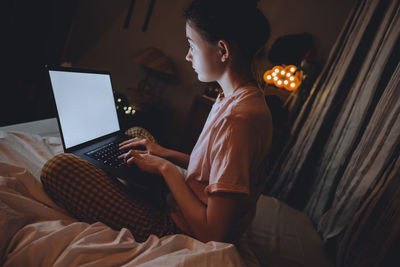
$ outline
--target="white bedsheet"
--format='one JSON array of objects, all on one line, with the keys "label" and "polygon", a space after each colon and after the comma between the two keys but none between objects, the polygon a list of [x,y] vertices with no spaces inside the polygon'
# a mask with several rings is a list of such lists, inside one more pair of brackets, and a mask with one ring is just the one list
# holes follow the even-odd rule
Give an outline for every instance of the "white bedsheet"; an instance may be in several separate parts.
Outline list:
[{"label": "white bedsheet", "polygon": [[29,134],[21,132],[7,132],[0,130],[0,162],[8,163],[16,166],[20,166],[25,168],[39,181],[41,169],[45,162],[54,155],[63,152],[60,137],[48,136],[43,137],[36,134]]},{"label": "white bedsheet", "polygon": [[0,266],[74,266],[78,265],[93,266],[241,266],[245,265],[234,245],[225,243],[215,242],[204,243],[184,235],[173,235],[160,238],[152,235],[145,243],[138,243],[127,229],[116,231],[99,222],[91,224],[76,221],[60,208],[45,194],[39,181],[40,171],[46,160],[58,153],[62,152],[61,143],[59,137],[42,137],[36,134],[30,134],[19,132],[12,133],[0,130]]}]

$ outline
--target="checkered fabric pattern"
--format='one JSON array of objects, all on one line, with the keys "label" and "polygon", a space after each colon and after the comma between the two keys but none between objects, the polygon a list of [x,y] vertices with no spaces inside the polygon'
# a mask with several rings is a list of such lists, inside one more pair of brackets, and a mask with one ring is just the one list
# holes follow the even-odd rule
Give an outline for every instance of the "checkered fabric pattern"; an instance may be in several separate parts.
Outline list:
[{"label": "checkered fabric pattern", "polygon": [[57,203],[69,212],[72,216],[81,221],[92,223],[99,221],[114,229],[118,230],[124,227],[131,231],[136,241],[143,242],[152,234],[160,237],[171,234],[182,233],[173,221],[169,215],[168,210],[157,207],[149,203],[139,196],[132,195],[122,188],[121,185],[111,178],[102,170],[88,162],[72,154],[59,154],[51,159],[44,165],[41,175],[41,180],[44,188],[48,195]]},{"label": "checkered fabric pattern", "polygon": [[149,132],[145,129],[141,127],[135,126],[137,127],[132,127],[125,131],[125,134],[129,136],[141,138],[150,140],[152,142],[157,143],[157,141],[150,132]]}]

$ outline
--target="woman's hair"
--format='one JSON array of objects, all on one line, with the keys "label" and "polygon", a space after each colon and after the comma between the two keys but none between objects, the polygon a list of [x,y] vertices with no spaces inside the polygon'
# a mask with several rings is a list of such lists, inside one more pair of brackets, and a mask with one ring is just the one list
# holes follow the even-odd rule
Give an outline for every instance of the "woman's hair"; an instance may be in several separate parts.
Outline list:
[{"label": "woman's hair", "polygon": [[184,15],[188,23],[197,30],[210,42],[215,42],[219,40],[225,40],[228,42],[234,42],[238,47],[242,55],[251,58],[264,46],[269,37],[270,31],[269,22],[263,14],[257,7],[258,0],[193,0],[184,11]]}]

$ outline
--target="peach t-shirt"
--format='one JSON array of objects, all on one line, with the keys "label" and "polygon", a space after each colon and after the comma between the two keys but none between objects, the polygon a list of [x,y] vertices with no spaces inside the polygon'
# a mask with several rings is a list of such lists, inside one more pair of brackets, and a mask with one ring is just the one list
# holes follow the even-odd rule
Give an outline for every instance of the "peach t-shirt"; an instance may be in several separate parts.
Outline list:
[{"label": "peach t-shirt", "polygon": [[[262,190],[262,186],[266,178],[265,167],[272,136],[272,122],[270,112],[266,104],[263,93],[257,87],[246,87],[237,89],[232,95],[225,97],[220,94],[210,112],[207,120],[196,144],[191,154],[187,174],[186,182],[201,201],[207,206],[207,195],[219,192],[245,194],[244,200],[237,209],[237,214],[232,227],[232,234],[236,236],[241,234],[252,220],[255,210],[256,202]],[[179,226],[183,224],[184,217],[174,215],[173,218]]]}]

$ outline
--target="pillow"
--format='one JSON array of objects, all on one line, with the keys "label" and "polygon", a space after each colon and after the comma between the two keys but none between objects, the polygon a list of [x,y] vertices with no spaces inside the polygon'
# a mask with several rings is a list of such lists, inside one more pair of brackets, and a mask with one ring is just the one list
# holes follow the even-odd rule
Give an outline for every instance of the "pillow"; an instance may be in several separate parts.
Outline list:
[{"label": "pillow", "polygon": [[251,226],[247,233],[248,243],[249,246],[256,256],[261,266],[283,266],[287,267],[294,266],[334,266],[329,260],[325,252],[323,243],[319,235],[316,231],[310,219],[304,214],[299,211],[294,209],[274,198],[265,195],[261,195],[257,203],[256,214]]}]

